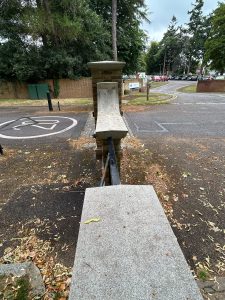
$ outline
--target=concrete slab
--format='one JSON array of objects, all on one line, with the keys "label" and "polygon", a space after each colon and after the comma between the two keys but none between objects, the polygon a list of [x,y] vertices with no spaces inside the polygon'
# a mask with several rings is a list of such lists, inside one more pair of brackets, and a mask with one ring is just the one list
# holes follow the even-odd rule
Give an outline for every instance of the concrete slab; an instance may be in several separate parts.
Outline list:
[{"label": "concrete slab", "polygon": [[[104,300],[145,300],[149,299],[160,300],[203,300],[200,292],[187,264],[175,237],[158,199],[152,186],[125,186],[121,185],[87,189],[86,191],[76,254],[70,295],[69,299],[89,300],[93,299]],[[100,222],[83,223],[92,218],[100,218]]]},{"label": "concrete slab", "polygon": [[128,132],[126,125],[120,113],[119,107],[118,88],[118,83],[114,82],[102,82],[97,84],[97,91],[98,107],[98,111],[96,129],[96,136],[102,139],[106,139],[111,136],[113,139],[120,139],[126,136]]}]

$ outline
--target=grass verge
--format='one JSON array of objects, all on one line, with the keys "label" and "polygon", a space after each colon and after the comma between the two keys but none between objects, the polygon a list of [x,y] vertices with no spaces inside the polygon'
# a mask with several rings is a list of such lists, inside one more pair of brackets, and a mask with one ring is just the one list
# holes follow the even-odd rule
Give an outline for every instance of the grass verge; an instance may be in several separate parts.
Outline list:
[{"label": "grass verge", "polygon": [[177,89],[178,92],[187,93],[196,93],[196,84],[192,84],[192,85],[187,86]]},{"label": "grass verge", "polygon": [[170,99],[174,96],[168,94],[154,93],[150,93],[149,96],[149,100],[147,100],[147,98],[146,94],[142,93],[139,93],[139,96],[135,95],[133,95],[133,98],[128,99],[125,105],[139,105],[146,106],[156,104],[160,104],[169,103]]},{"label": "grass verge", "polygon": [[[47,104],[47,99],[45,100],[40,100],[20,99],[0,99],[0,106],[46,106]],[[60,105],[91,105],[93,102],[94,101],[90,98],[74,98],[72,99],[52,99],[52,102],[53,106],[57,106],[59,100]]]}]

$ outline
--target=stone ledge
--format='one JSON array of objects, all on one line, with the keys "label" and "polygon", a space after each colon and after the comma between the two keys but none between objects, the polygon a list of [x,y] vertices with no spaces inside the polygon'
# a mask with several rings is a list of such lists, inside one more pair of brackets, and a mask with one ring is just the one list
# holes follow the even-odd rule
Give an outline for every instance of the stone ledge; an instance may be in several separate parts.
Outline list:
[{"label": "stone ledge", "polygon": [[122,70],[126,63],[125,62],[117,61],[98,61],[96,62],[90,62],[87,64],[88,68],[98,70]]},{"label": "stone ledge", "polygon": [[[125,186],[121,185],[87,189],[86,191],[76,254],[72,282],[69,299],[89,300],[93,299],[104,300],[144,300],[148,299],[163,300],[202,300],[201,294],[193,277],[162,208],[152,186]],[[92,218],[99,218],[97,222],[83,223]]]},{"label": "stone ledge", "polygon": [[98,102],[98,106],[97,110],[98,112],[97,116],[96,131],[96,136],[101,139],[106,139],[111,136],[113,139],[120,139],[126,136],[128,130],[124,121],[120,113],[119,101],[118,94],[118,82],[101,82],[97,84]]}]

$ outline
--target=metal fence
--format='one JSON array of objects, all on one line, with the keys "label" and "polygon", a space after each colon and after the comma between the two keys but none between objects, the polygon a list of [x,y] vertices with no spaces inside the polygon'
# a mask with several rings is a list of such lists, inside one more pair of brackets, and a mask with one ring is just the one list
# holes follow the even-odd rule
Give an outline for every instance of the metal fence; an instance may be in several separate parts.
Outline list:
[{"label": "metal fence", "polygon": [[105,186],[106,184],[106,178],[110,179],[108,180],[109,185],[120,185],[120,178],[118,166],[116,156],[114,144],[112,137],[109,137],[107,140],[108,147],[108,151],[103,169],[103,174],[100,182],[100,186]]}]

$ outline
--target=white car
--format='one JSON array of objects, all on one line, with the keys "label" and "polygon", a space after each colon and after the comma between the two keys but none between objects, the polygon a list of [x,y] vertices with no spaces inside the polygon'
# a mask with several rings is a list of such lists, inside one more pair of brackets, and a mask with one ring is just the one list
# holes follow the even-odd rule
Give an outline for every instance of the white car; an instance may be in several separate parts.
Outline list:
[{"label": "white car", "polygon": [[219,80],[225,80],[225,76],[223,75],[219,75],[221,76],[218,76],[214,79]]}]

